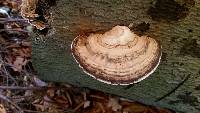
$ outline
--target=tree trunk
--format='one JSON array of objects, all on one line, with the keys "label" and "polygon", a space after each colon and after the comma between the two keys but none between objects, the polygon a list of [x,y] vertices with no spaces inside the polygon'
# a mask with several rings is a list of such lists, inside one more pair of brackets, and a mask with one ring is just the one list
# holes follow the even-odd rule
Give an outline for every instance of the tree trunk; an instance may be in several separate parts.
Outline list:
[{"label": "tree trunk", "polygon": [[[65,82],[82,87],[87,87],[109,93],[118,95],[144,103],[161,107],[173,109],[179,111],[190,113],[200,113],[200,31],[200,0],[119,0],[57,0],[55,5],[51,7],[50,11],[52,17],[49,19],[49,23],[52,27],[46,36],[37,36],[33,37],[33,63],[35,68],[38,72],[40,78],[48,81]],[[132,26],[132,30],[141,35],[148,35],[160,41],[162,45],[162,57],[161,62],[156,71],[149,77],[139,83],[129,86],[114,86],[105,84],[98,81],[85,74],[76,63],[72,57],[70,49],[71,42],[79,33],[86,32],[104,31],[109,29],[116,25],[128,25]]]}]

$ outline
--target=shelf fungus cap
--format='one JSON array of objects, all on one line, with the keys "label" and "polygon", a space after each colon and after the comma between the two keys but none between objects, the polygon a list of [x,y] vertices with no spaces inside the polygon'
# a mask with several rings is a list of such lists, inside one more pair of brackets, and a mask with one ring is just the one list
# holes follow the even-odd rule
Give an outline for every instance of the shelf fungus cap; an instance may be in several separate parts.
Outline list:
[{"label": "shelf fungus cap", "polygon": [[126,85],[136,83],[144,79],[154,72],[158,65],[160,61],[161,57],[161,45],[154,39],[147,36],[139,36],[130,31],[129,27],[123,26],[116,26],[111,29],[103,34],[91,34],[88,36],[79,36],[74,39],[71,46],[73,56],[81,68],[89,75],[102,82],[114,85]]}]

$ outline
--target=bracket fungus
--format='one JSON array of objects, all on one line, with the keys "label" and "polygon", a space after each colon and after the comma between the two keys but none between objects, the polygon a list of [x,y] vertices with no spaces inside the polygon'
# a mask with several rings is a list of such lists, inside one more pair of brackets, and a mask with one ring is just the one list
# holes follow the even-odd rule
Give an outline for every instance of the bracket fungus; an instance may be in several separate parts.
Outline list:
[{"label": "bracket fungus", "polygon": [[130,31],[129,27],[123,26],[116,26],[111,29],[103,34],[90,34],[89,36],[85,36],[81,35],[76,37],[73,41],[71,46],[72,54],[76,61],[79,65],[84,71],[84,72],[98,80],[105,83],[115,85],[127,85],[139,82],[147,77],[152,73],[153,73],[159,64],[161,57],[161,45],[154,39],[147,36],[139,36]]}]

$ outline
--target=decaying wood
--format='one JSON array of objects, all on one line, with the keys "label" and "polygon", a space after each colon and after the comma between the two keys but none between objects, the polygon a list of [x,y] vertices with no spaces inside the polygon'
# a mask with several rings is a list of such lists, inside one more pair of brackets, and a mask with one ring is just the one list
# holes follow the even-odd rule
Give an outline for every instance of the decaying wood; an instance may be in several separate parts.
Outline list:
[{"label": "decaying wood", "polygon": [[[33,37],[33,59],[34,65],[38,73],[41,78],[50,81],[65,82],[82,87],[87,87],[118,95],[148,104],[159,106],[189,113],[200,113],[200,33],[199,31],[200,27],[200,0],[117,0],[81,0],[77,1],[71,0],[57,0],[55,5],[49,9],[52,18],[48,20],[52,28],[48,31],[49,33],[45,36],[37,36]],[[162,45],[162,56],[161,63],[155,73],[140,83],[129,86],[114,86],[101,83],[85,74],[80,69],[72,57],[70,49],[71,42],[79,33],[88,33],[105,31],[116,25],[128,25],[132,26],[132,30],[136,32],[140,35],[148,35],[160,41]]]}]

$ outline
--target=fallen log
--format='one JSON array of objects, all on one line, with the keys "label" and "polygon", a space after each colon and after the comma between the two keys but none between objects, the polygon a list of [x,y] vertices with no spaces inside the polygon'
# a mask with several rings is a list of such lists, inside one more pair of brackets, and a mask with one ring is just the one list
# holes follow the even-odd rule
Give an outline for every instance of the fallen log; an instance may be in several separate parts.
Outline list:
[{"label": "fallen log", "polygon": [[[81,0],[77,1],[71,0],[57,0],[55,5],[50,8],[51,17],[49,21],[51,28],[46,36],[39,36],[35,34],[32,39],[33,47],[33,64],[40,78],[48,81],[61,82],[66,82],[73,85],[81,87],[86,87],[117,95],[147,104],[172,109],[178,111],[190,113],[200,113],[200,31],[199,33],[200,26],[200,1],[189,0],[155,0],[157,1],[150,0],[125,0]],[[156,71],[149,77],[139,83],[127,86],[115,86],[102,83],[94,79],[83,72],[73,58],[71,54],[71,50],[70,48],[72,40],[81,33],[89,33],[105,31],[116,25],[124,25],[128,26],[139,35],[147,35],[154,38],[160,42],[162,46],[162,55],[161,62]]]}]

